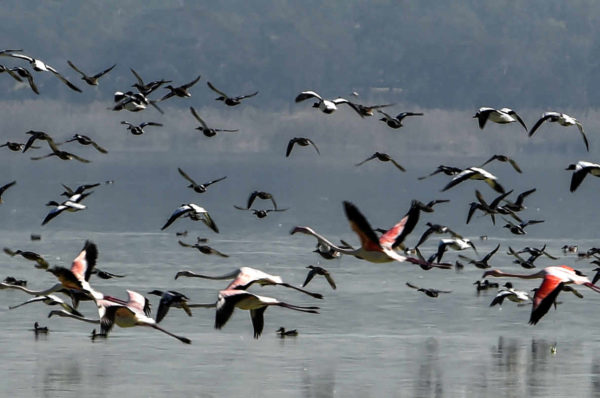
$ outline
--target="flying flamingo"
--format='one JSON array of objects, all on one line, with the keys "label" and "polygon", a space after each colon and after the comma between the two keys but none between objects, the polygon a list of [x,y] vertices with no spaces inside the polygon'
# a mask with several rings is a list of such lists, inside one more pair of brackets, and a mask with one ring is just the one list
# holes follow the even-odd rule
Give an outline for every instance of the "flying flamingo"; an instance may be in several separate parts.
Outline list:
[{"label": "flying flamingo", "polygon": [[187,270],[177,272],[175,279],[181,276],[192,277],[196,277],[206,279],[219,280],[234,279],[224,290],[244,290],[248,288],[253,284],[256,283],[262,286],[273,285],[278,285],[294,289],[318,299],[323,299],[322,295],[317,293],[313,293],[284,282],[280,276],[271,275],[260,270],[248,267],[241,267],[228,274],[217,276],[210,276],[198,274]]},{"label": "flying flamingo", "polygon": [[398,253],[396,250],[402,243],[405,237],[413,230],[415,226],[422,208],[414,202],[406,215],[395,225],[381,236],[377,236],[366,219],[360,212],[356,206],[349,202],[344,201],[344,206],[346,215],[354,232],[358,235],[361,243],[361,247],[357,249],[350,249],[338,246],[319,234],[309,227],[299,226],[294,227],[289,234],[302,233],[314,236],[319,242],[328,246],[340,253],[354,256],[360,259],[375,263],[382,263],[394,261],[402,262],[407,261],[412,263],[421,265],[422,261],[416,258],[406,257]]},{"label": "flying flamingo", "polygon": [[278,306],[298,311],[318,314],[319,307],[309,306],[311,307],[293,305],[283,302],[271,297],[261,296],[242,290],[226,289],[219,292],[218,299],[215,303],[207,304],[189,304],[190,308],[202,307],[203,308],[212,308],[216,307],[215,328],[220,329],[226,324],[236,307],[243,310],[249,310],[253,326],[254,334],[254,338],[259,338],[262,332],[264,325],[264,313],[269,306]]},{"label": "flying flamingo", "polygon": [[513,274],[504,272],[497,269],[491,270],[484,273],[482,279],[488,276],[501,277],[510,277],[528,279],[543,278],[543,282],[536,292],[533,301],[533,305],[529,323],[533,325],[537,324],[541,318],[545,315],[554,302],[565,284],[571,284],[584,285],[597,292],[600,293],[600,287],[591,283],[589,279],[576,270],[565,265],[547,267],[538,272],[531,274]]}]

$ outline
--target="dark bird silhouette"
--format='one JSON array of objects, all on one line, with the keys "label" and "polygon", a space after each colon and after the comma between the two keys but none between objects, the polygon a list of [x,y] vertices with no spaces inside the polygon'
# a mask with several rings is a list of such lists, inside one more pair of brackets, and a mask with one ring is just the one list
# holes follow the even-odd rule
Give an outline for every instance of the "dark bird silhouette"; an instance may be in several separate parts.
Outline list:
[{"label": "dark bird silhouette", "polygon": [[25,78],[33,92],[39,95],[39,91],[34,81],[33,76],[30,71],[25,68],[21,67],[17,67],[9,68],[2,66],[1,65],[0,72],[6,72],[17,81],[22,82],[21,78]]},{"label": "dark bird silhouette", "polygon": [[234,206],[237,210],[252,211],[253,215],[257,216],[256,217],[261,219],[267,217],[270,212],[282,212],[288,210],[288,208],[282,209],[256,209],[250,208],[250,209],[235,205]]},{"label": "dark bird silhouette", "polygon": [[35,267],[41,269],[46,269],[49,267],[49,263],[39,254],[31,251],[23,251],[19,249],[15,250],[10,249],[5,247],[3,250],[6,254],[12,257],[16,255],[20,255],[27,260],[36,262]]},{"label": "dark bird silhouette", "polygon": [[516,162],[511,158],[505,155],[493,155],[493,156],[481,165],[480,167],[482,167],[491,162],[495,160],[502,162],[508,162],[518,173],[522,173],[522,171]]},{"label": "dark bird silhouette", "polygon": [[398,163],[389,155],[387,153],[375,152],[375,153],[366,159],[356,164],[356,166],[359,166],[370,160],[377,159],[383,162],[390,162],[397,168],[402,171],[406,171],[405,168]]},{"label": "dark bird silhouette", "polygon": [[526,208],[523,204],[525,198],[537,190],[534,188],[523,192],[517,196],[517,200],[514,202],[512,202],[506,199],[503,199],[504,204],[503,207],[510,210],[514,212],[518,212],[526,209]]},{"label": "dark bird silhouette", "polygon": [[198,193],[203,193],[207,191],[208,186],[223,180],[227,178],[226,176],[224,177],[219,178],[215,180],[212,180],[202,184],[198,184],[186,173],[180,168],[178,168],[178,171],[182,177],[186,179],[191,184],[187,186]]},{"label": "dark bird silhouette", "polygon": [[36,131],[30,130],[25,133],[30,135],[30,136],[23,149],[23,153],[27,151],[33,144],[36,140],[43,140],[48,142],[51,148],[53,144],[56,147],[52,138],[51,136],[46,133],[42,131]]},{"label": "dark bird silhouette", "polygon": [[508,223],[503,226],[503,227],[509,229],[509,231],[513,234],[518,235],[522,235],[526,234],[525,227],[529,225],[540,223],[544,222],[544,220],[530,220],[522,222],[518,224],[516,224],[505,218],[502,218]]},{"label": "dark bird silhouette", "polygon": [[188,316],[192,317],[192,312],[188,305],[189,298],[185,295],[179,292],[175,291],[169,291],[153,290],[147,293],[161,297],[155,318],[156,323],[160,323],[160,322],[166,315],[171,307],[182,309],[185,311]]},{"label": "dark bird silhouette", "polygon": [[295,144],[297,144],[301,146],[305,146],[312,145],[315,149],[318,154],[320,154],[320,152],[318,148],[314,142],[311,139],[302,137],[296,137],[292,139],[288,142],[288,143],[286,151],[286,157],[289,157],[293,148]]},{"label": "dark bird silhouette", "polygon": [[188,89],[190,88],[200,80],[201,76],[199,74],[198,77],[192,81],[186,84],[176,87],[168,85],[164,87],[170,91],[159,100],[163,101],[174,96],[181,97],[191,97],[191,94]]},{"label": "dark bird silhouette", "polygon": [[16,180],[11,182],[10,182],[2,186],[0,186],[0,204],[3,203],[2,195],[4,194],[6,190],[15,185],[16,185]]},{"label": "dark bird silhouette", "polygon": [[236,129],[232,130],[224,129],[216,129],[208,127],[208,126],[202,118],[201,118],[193,107],[189,107],[192,114],[201,125],[201,126],[195,128],[200,131],[207,137],[211,137],[215,136],[218,132],[237,132],[240,130]]},{"label": "dark bird silhouette", "polygon": [[258,91],[250,94],[233,97],[230,97],[226,94],[218,89],[213,85],[209,82],[207,82],[208,87],[220,95],[215,100],[219,101],[223,101],[226,105],[231,106],[235,106],[240,104],[243,99],[249,98],[254,96],[258,94]]},{"label": "dark bird silhouette", "polygon": [[437,298],[438,297],[440,293],[451,293],[451,291],[441,290],[430,288],[421,288],[406,281],[406,285],[411,288],[415,289],[420,292],[422,292],[428,296],[433,298]]},{"label": "dark bird silhouette", "polygon": [[418,178],[420,180],[422,180],[437,174],[442,173],[449,176],[454,176],[462,172],[464,170],[456,167],[441,165],[439,166],[438,166],[436,170],[429,174]]},{"label": "dark bird silhouette", "polygon": [[173,82],[172,81],[163,79],[156,81],[152,81],[145,84],[141,77],[134,69],[130,68],[130,70],[136,79],[138,81],[131,86],[134,87],[144,96],[148,95],[157,89],[164,84]]},{"label": "dark bird silhouette", "polygon": [[181,241],[182,240],[178,240],[179,245],[183,247],[192,248],[194,248],[201,252],[201,253],[209,255],[214,254],[225,258],[229,257],[228,255],[221,252],[209,246],[205,245],[200,245],[199,243],[191,244],[186,243]]},{"label": "dark bird silhouette", "polygon": [[479,260],[475,260],[463,255],[459,254],[458,257],[466,261],[471,264],[475,265],[478,268],[484,269],[492,267],[488,264],[488,262],[493,255],[499,250],[500,246],[500,244],[498,244],[493,250],[486,254],[483,258]]},{"label": "dark bird silhouette", "polygon": [[471,202],[466,223],[469,223],[475,211],[479,210],[486,214],[490,216],[493,224],[495,225],[495,214],[502,214],[509,215],[516,220],[520,222],[522,220],[511,210],[500,206],[500,202],[506,197],[512,193],[512,190],[504,193],[498,196],[489,204],[485,200],[480,192],[476,189],[475,194],[478,202]]},{"label": "dark bird silhouette", "polygon": [[416,248],[422,244],[428,239],[430,235],[434,233],[439,234],[444,234],[449,233],[452,237],[461,238],[463,237],[446,226],[438,224],[434,224],[427,222],[428,229],[423,233],[415,247]]},{"label": "dark bird silhouette", "polygon": [[378,120],[385,122],[390,128],[397,129],[403,126],[402,122],[405,117],[412,116],[422,116],[424,113],[407,112],[403,112],[399,114],[395,117],[393,117],[386,113],[378,109],[378,113],[380,113],[384,116]]},{"label": "dark bird silhouette", "polygon": [[589,153],[589,144],[582,125],[578,120],[570,116],[563,113],[553,112],[545,112],[539,120],[535,124],[529,132],[529,137],[533,136],[536,130],[546,121],[551,122],[555,122],[565,127],[572,126],[577,126],[580,133],[584,142],[586,149]]},{"label": "dark bird silhouette", "polygon": [[[18,152],[22,151],[25,146],[25,143],[12,142],[8,141],[4,144],[0,145],[0,147],[6,147],[10,150],[14,152]],[[35,148],[40,148],[38,147],[32,147]]]},{"label": "dark bird silhouette", "polygon": [[65,142],[65,143],[74,142],[78,142],[79,144],[87,146],[88,145],[92,145],[95,149],[104,154],[108,153],[108,151],[99,145],[93,140],[89,137],[85,135],[77,134],[75,134],[72,138],[66,141]]},{"label": "dark bird silhouette", "polygon": [[379,109],[381,108],[388,107],[394,105],[394,104],[372,105],[365,105],[354,103],[353,103],[360,116],[363,117],[373,116],[374,115],[374,111]]},{"label": "dark bird silhouette", "polygon": [[476,289],[478,292],[490,289],[496,289],[500,286],[498,285],[500,284],[491,282],[487,279],[482,280],[484,281],[478,280],[472,284],[476,286],[477,284]]},{"label": "dark bird silhouette", "polygon": [[77,72],[83,76],[80,78],[90,85],[97,86],[99,81],[99,78],[110,72],[116,65],[117,64],[115,64],[101,72],[98,73],[94,75],[88,75],[75,66],[72,62],[68,60],[67,63]]},{"label": "dark bird silhouette", "polygon": [[334,290],[336,289],[336,285],[334,281],[329,272],[325,269],[321,267],[312,265],[310,265],[306,267],[306,268],[310,269],[304,282],[302,286],[303,287],[304,287],[312,280],[315,275],[319,275],[324,276],[329,284]]},{"label": "dark bird silhouette", "polygon": [[270,200],[273,204],[274,209],[278,209],[277,204],[272,194],[264,191],[253,191],[248,197],[246,209],[250,209],[256,198],[264,200]]},{"label": "dark bird silhouette", "polygon": [[298,335],[298,331],[295,329],[291,330],[287,330],[283,327],[280,327],[276,332],[280,338],[291,337],[299,336]]}]

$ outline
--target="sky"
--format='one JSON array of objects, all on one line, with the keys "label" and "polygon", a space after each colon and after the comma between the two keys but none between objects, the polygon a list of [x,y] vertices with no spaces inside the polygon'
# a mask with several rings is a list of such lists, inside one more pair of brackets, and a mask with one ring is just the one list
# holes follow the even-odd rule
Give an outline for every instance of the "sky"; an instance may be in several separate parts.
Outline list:
[{"label": "sky", "polygon": [[[512,155],[531,175],[517,176],[502,164],[489,167],[517,190],[543,185],[549,187],[539,199],[553,212],[561,211],[563,200],[585,203],[584,193],[575,198],[567,191],[570,175],[563,168],[580,159],[596,161],[599,99],[595,92],[599,4],[589,1],[570,2],[568,7],[557,1],[496,1],[426,4],[416,1],[291,2],[287,1],[162,2],[158,1],[48,2],[32,7],[16,1],[3,2],[4,49],[16,49],[47,62],[84,91],[75,93],[50,73],[34,72],[40,95],[0,73],[0,112],[3,140],[24,141],[28,130],[45,130],[60,143],[78,132],[88,135],[110,151],[107,156],[88,148],[72,146],[68,149],[92,161],[90,165],[49,159],[33,161],[25,154],[2,151],[0,159],[7,180],[21,180],[15,196],[38,209],[32,214],[13,207],[9,225],[28,225],[48,211],[40,205],[60,193],[60,182],[74,185],[92,180],[115,180],[115,192],[126,195],[132,220],[154,226],[180,202],[196,199],[180,187],[184,184],[175,168],[186,166],[188,173],[206,181],[228,174],[222,193],[228,197],[227,205],[242,202],[252,189],[276,190],[303,214],[326,199],[328,209],[341,216],[339,201],[348,198],[403,213],[411,198],[436,196],[446,181],[438,176],[419,184],[415,178],[443,164],[465,167],[479,164],[498,152]],[[201,74],[201,80],[190,89],[191,98],[172,98],[160,104],[164,115],[151,108],[138,113],[112,111],[114,91],[127,91],[135,81],[131,67],[147,80],[171,79],[174,85],[185,84]],[[480,106],[513,108],[530,128],[544,111],[555,110],[573,115],[582,122],[590,140],[590,153],[586,152],[576,129],[546,124],[530,139],[519,124],[489,124],[481,131],[472,117]],[[345,105],[329,116],[311,107],[312,100],[294,103],[297,93],[311,89],[328,98],[343,97],[362,104],[393,104],[384,110],[393,115],[404,111],[423,112],[425,116],[408,118],[401,129],[392,130],[376,117],[361,118]],[[207,86],[207,80],[231,96],[259,92],[236,107],[225,107]],[[211,127],[241,130],[209,138],[200,134],[189,107],[194,107]],[[359,168],[354,165],[378,151],[388,153],[408,170],[405,174],[372,160]],[[67,63],[67,59],[91,75],[116,64],[115,69],[100,79],[99,87],[87,86]],[[295,148],[290,158],[285,158],[286,143],[293,137],[309,137],[319,146],[321,156],[309,148]],[[139,137],[128,133],[121,121],[162,123]],[[153,198],[148,208],[159,204],[160,210],[148,220],[144,213],[134,211],[137,198]],[[0,56],[0,65],[28,66],[21,60]],[[472,189],[462,189],[451,198],[472,201]],[[213,196],[202,199],[214,206],[225,205]],[[581,191],[596,193],[587,180]],[[150,97],[159,98],[167,92],[163,87]],[[46,153],[45,148],[30,153],[33,157]],[[580,220],[587,220],[591,213],[582,212]],[[106,210],[121,213],[116,204]]]}]

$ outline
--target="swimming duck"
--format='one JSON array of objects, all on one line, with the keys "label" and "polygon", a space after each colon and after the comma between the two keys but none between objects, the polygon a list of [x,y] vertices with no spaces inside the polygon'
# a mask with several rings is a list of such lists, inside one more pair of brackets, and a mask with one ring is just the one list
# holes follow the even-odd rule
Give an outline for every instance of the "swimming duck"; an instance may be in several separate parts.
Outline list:
[{"label": "swimming duck", "polygon": [[34,324],[34,328],[33,330],[36,335],[39,334],[47,334],[49,331],[48,327],[44,327],[40,326],[38,322],[35,322]]},{"label": "swimming duck", "polygon": [[287,337],[293,337],[298,336],[298,331],[295,329],[291,330],[287,330],[283,327],[281,327],[275,332],[279,335],[278,336],[282,338]]}]

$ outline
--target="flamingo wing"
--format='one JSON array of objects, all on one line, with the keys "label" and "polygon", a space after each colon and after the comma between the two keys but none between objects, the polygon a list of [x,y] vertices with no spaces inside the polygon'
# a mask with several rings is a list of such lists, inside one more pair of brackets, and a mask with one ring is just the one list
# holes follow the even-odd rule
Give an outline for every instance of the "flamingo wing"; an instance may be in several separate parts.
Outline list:
[{"label": "flamingo wing", "polygon": [[382,248],[379,242],[379,239],[365,217],[360,212],[356,206],[350,202],[344,201],[344,206],[346,215],[350,223],[352,229],[358,236],[361,243],[361,247],[366,250],[373,251],[381,251]]},{"label": "flamingo wing", "polygon": [[556,299],[562,289],[563,281],[560,277],[552,275],[546,275],[542,283],[542,284],[536,292],[534,297],[532,310],[530,318],[529,324],[533,325],[537,324],[542,317],[546,314]]},{"label": "flamingo wing", "polygon": [[82,250],[79,254],[73,261],[71,268],[71,272],[80,280],[84,280],[88,281],[96,264],[98,253],[97,246],[92,242],[86,241]]},{"label": "flamingo wing", "polygon": [[264,313],[268,307],[266,306],[256,309],[250,310],[250,314],[252,322],[254,333],[254,337],[255,339],[259,338],[263,330],[264,326]]}]

